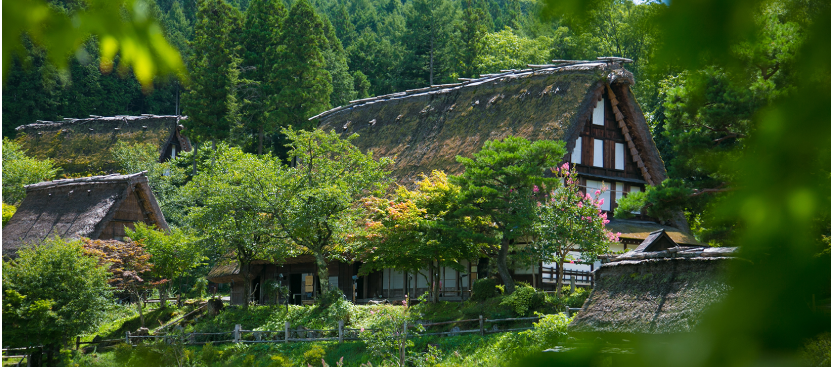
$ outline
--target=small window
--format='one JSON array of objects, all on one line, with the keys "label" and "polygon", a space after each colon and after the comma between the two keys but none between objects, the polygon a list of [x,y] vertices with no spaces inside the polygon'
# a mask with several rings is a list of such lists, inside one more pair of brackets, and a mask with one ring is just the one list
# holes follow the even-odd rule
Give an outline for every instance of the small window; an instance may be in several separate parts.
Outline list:
[{"label": "small window", "polygon": [[571,162],[575,164],[582,164],[582,138],[578,137],[576,140],[574,148],[571,153]]},{"label": "small window", "polygon": [[586,187],[587,193],[594,197],[596,196],[596,191],[600,190],[603,191],[605,187],[605,192],[600,194],[600,198],[603,199],[603,203],[601,206],[601,210],[607,211],[611,210],[611,190],[608,183],[604,182],[591,180],[586,180]]},{"label": "small window", "polygon": [[592,120],[593,125],[605,125],[604,106],[604,101],[602,97],[597,103],[597,104],[593,111]]},{"label": "small window", "polygon": [[615,169],[620,170],[624,170],[624,145],[621,143],[615,143]]},{"label": "small window", "polygon": [[594,139],[594,157],[593,166],[598,167],[603,167],[604,160],[603,159],[603,140],[598,139]]}]

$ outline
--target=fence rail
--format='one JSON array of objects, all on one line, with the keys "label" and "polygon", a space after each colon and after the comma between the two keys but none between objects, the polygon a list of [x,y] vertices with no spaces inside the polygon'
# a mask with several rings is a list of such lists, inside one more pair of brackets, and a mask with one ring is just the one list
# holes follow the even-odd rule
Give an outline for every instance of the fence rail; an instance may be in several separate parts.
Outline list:
[{"label": "fence rail", "polygon": [[[128,331],[125,335],[125,339],[117,339],[130,344],[139,343],[148,339],[161,339],[171,342],[177,342],[190,345],[199,345],[209,343],[280,343],[326,341],[335,341],[360,340],[359,333],[377,333],[380,329],[368,329],[346,328],[342,319],[337,328],[327,329],[307,329],[301,326],[293,329],[290,322],[285,322],[283,330],[244,330],[238,323],[233,331],[223,332],[174,334],[176,333],[161,333],[154,335],[133,335]],[[405,322],[403,326],[403,330],[397,338],[409,338],[427,336],[457,335],[478,333],[483,336],[489,334],[533,329],[533,326],[515,328],[499,329],[495,323],[514,322],[524,322],[538,320],[540,316],[497,319],[488,319],[481,315],[476,319],[469,319],[409,325]],[[458,326],[449,331],[410,333],[408,329],[420,326],[425,328],[429,327],[478,322],[478,329],[461,330]],[[486,323],[495,324],[491,331],[485,328]],[[578,311],[580,308],[568,308],[567,313]],[[114,340],[100,341],[109,342]]]}]

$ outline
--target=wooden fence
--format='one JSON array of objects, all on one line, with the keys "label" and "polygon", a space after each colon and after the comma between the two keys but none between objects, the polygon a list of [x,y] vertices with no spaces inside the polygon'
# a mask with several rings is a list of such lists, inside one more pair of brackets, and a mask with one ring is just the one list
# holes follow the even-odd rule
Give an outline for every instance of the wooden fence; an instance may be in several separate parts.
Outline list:
[{"label": "wooden fence", "polygon": [[[153,335],[133,335],[128,331],[122,341],[129,344],[135,344],[150,340],[163,340],[169,343],[180,343],[188,345],[199,345],[209,343],[217,344],[222,343],[283,343],[298,342],[339,341],[360,340],[360,333],[376,333],[379,329],[368,329],[346,328],[342,319],[334,329],[309,329],[302,326],[293,329],[290,322],[286,321],[282,330],[245,330],[238,323],[232,331],[204,333],[157,333]],[[481,316],[476,319],[469,319],[430,323],[410,324],[404,323],[401,334],[403,338],[430,336],[452,336],[475,333],[483,336],[488,334],[517,331],[532,329],[533,326],[500,329],[496,324],[510,322],[523,322],[539,320],[539,316],[531,317],[496,319],[488,319]],[[421,326],[425,328],[450,325],[478,324],[478,328],[462,330],[458,325],[449,331],[416,333],[410,334],[407,330]],[[581,309],[578,308],[568,308],[567,314]]]}]

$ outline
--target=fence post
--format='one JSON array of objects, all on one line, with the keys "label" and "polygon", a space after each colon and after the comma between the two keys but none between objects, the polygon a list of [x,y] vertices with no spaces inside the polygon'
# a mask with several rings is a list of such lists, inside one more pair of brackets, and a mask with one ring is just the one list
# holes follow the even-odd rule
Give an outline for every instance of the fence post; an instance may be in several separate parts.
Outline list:
[{"label": "fence post", "polygon": [[576,286],[575,282],[575,278],[572,274],[570,277],[570,284],[571,292],[573,293],[575,290]]},{"label": "fence post", "polygon": [[288,343],[289,339],[290,329],[290,322],[288,321],[286,321],[284,327],[285,334],[284,337],[285,342]]},{"label": "fence post", "polygon": [[233,333],[234,339],[234,343],[236,343],[240,342],[241,336],[241,326],[240,324],[236,324],[234,330],[234,335]]},{"label": "fence post", "polygon": [[480,335],[482,336],[486,335],[485,334],[484,320],[483,315],[479,315],[479,319]]},{"label": "fence post", "polygon": [[76,336],[76,341],[75,350],[78,350],[80,346],[80,336]]},{"label": "fence post", "polygon": [[408,321],[404,320],[403,325],[402,335],[402,339],[400,347],[400,361],[399,366],[404,367],[405,365],[405,348],[407,337],[407,322]]},{"label": "fence post", "polygon": [[125,334],[125,343],[130,344],[130,331],[126,331]]},{"label": "fence post", "polygon": [[343,343],[344,335],[344,320],[339,320],[338,325],[338,342],[339,344]]}]

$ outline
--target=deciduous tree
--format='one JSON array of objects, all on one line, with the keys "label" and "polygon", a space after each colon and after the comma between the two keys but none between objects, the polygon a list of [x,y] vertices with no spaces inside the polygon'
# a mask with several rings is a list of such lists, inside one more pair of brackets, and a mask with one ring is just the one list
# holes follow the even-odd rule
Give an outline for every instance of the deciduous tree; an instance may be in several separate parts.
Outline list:
[{"label": "deciduous tree", "polygon": [[555,188],[560,183],[556,178],[546,177],[546,172],[559,163],[565,153],[564,144],[560,142],[542,140],[531,142],[523,138],[510,136],[502,140],[491,140],[486,142],[481,151],[474,153],[473,158],[457,157],[457,161],[464,165],[466,171],[461,175],[450,180],[461,187],[461,214],[488,216],[499,234],[499,250],[495,260],[507,294],[513,293],[515,285],[508,268],[507,259],[516,241],[531,234],[536,218],[536,197],[540,194],[534,191],[535,187]]},{"label": "deciduous tree", "polygon": [[98,260],[85,256],[80,241],[67,242],[58,238],[51,238],[41,243],[24,247],[19,251],[17,259],[3,262],[3,328],[4,346],[25,347],[44,345],[47,353],[47,365],[51,365],[61,343],[70,337],[90,331],[102,321],[106,307],[111,303],[111,288],[108,283],[110,273],[104,268],[98,266]]}]

